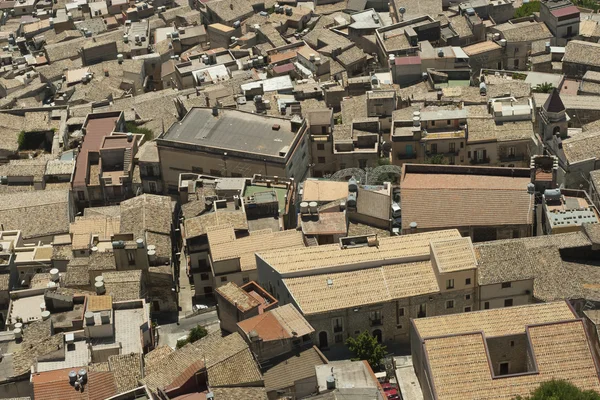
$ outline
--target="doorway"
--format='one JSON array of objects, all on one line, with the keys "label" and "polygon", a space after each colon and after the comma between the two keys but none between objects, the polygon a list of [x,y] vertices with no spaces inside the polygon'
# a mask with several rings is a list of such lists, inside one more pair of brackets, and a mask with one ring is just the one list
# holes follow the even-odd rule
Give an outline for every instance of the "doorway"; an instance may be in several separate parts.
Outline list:
[{"label": "doorway", "polygon": [[373,336],[376,337],[378,343],[382,343],[382,331],[379,329],[377,329],[373,331]]},{"label": "doorway", "polygon": [[319,348],[324,349],[328,348],[328,341],[327,332],[323,331],[319,333]]}]

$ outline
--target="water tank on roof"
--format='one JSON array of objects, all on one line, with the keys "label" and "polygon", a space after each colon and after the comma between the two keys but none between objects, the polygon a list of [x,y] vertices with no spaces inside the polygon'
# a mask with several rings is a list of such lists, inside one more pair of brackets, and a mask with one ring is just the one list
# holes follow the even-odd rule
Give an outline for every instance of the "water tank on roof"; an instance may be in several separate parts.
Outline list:
[{"label": "water tank on roof", "polygon": [[303,214],[307,214],[309,211],[309,203],[307,202],[301,202],[300,205],[300,213]]},{"label": "water tank on roof", "polygon": [[544,192],[544,198],[547,200],[560,200],[561,198],[561,190],[559,189],[546,189]]},{"label": "water tank on roof", "polygon": [[41,316],[44,321],[50,318],[51,314],[51,312],[47,310],[43,311],[42,310]]},{"label": "water tank on roof", "polygon": [[357,192],[358,188],[358,184],[357,180],[353,177],[351,177],[348,182],[348,188],[349,192]]},{"label": "water tank on roof", "polygon": [[97,294],[99,295],[103,295],[105,292],[105,286],[103,281],[99,281],[101,282],[95,282],[95,289]]},{"label": "water tank on roof", "polygon": [[94,313],[90,311],[89,311],[85,313],[84,316],[86,324],[87,325],[93,325],[94,323]]},{"label": "water tank on roof", "polygon": [[59,270],[55,268],[54,268],[50,270],[50,279],[55,282],[59,280]]},{"label": "water tank on roof", "polygon": [[479,86],[480,94],[482,95],[486,95],[487,91],[487,87],[485,82],[481,82]]},{"label": "water tank on roof", "polygon": [[309,212],[312,213],[317,213],[318,207],[318,203],[314,201],[312,201],[308,203]]},{"label": "water tank on roof", "polygon": [[355,192],[349,192],[346,203],[348,207],[353,208],[357,207],[356,206],[357,198],[357,193]]},{"label": "water tank on roof", "polygon": [[87,371],[84,369],[80,369],[78,372],[78,376],[81,381],[83,382],[80,382],[85,384],[87,381]]},{"label": "water tank on roof", "polygon": [[332,375],[331,375],[326,378],[326,386],[327,390],[333,390],[336,388],[336,384],[335,377]]},{"label": "water tank on roof", "polygon": [[104,277],[101,275],[95,277],[95,282],[102,282],[104,281]]},{"label": "water tank on roof", "polygon": [[142,238],[138,238],[136,241],[137,248],[144,248],[144,240]]},{"label": "water tank on roof", "polygon": [[68,375],[69,377],[69,381],[71,385],[73,385],[77,379],[77,373],[73,370],[71,371],[70,371]]},{"label": "water tank on roof", "polygon": [[17,340],[21,338],[22,338],[22,329],[18,328],[15,328],[13,331],[14,336]]}]

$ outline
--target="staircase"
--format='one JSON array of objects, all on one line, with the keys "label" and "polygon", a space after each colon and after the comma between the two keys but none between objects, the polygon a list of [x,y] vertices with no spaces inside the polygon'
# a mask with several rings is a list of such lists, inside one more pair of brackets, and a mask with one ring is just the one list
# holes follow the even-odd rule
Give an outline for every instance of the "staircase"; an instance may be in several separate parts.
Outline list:
[{"label": "staircase", "polygon": [[126,173],[128,173],[131,166],[132,156],[132,152],[131,148],[126,148],[124,153],[123,170]]}]

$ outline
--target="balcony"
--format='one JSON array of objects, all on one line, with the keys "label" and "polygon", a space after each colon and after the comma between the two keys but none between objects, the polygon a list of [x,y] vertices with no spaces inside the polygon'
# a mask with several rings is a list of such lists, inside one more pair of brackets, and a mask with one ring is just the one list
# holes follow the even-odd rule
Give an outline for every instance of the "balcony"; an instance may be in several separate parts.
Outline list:
[{"label": "balcony", "polygon": [[378,317],[380,318],[370,318],[370,326],[375,327],[375,326],[379,326],[383,325],[383,317]]},{"label": "balcony", "polygon": [[335,325],[333,329],[334,333],[341,333],[343,331],[343,327],[339,325]]},{"label": "balcony", "polygon": [[439,152],[441,151],[436,152],[426,151],[426,156],[430,157],[431,156],[440,155],[448,157],[453,156],[457,156],[459,155],[459,151],[457,150],[453,150],[455,151]]},{"label": "balcony", "polygon": [[485,164],[489,164],[490,162],[490,158],[488,157],[484,158],[478,159],[472,159],[470,160],[470,164],[474,165]]},{"label": "balcony", "polygon": [[419,311],[417,314],[417,318],[422,318],[426,317],[426,312],[424,311]]},{"label": "balcony", "polygon": [[415,153],[406,153],[408,154],[402,153],[397,153],[396,155],[396,159],[400,160],[415,159],[417,158],[417,154]]},{"label": "balcony", "polygon": [[525,159],[525,155],[518,155],[514,154],[512,155],[500,155],[499,158],[500,162],[515,162],[524,161]]}]

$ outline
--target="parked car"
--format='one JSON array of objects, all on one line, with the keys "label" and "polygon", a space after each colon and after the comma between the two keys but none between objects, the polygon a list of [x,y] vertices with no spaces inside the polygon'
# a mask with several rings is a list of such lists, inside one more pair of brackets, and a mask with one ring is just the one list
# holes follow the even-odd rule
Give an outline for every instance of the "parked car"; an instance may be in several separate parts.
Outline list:
[{"label": "parked car", "polygon": [[399,218],[401,215],[401,208],[399,204],[395,202],[393,202],[391,207],[392,209],[392,217],[395,218]]}]

